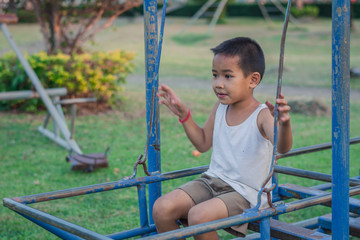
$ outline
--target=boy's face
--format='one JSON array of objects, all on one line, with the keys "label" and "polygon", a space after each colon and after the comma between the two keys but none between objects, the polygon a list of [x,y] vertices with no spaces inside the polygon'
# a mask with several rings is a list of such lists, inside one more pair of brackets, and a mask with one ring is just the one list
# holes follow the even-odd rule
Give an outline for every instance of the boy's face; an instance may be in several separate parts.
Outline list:
[{"label": "boy's face", "polygon": [[226,105],[233,104],[238,102],[243,101],[252,96],[252,90],[257,84],[257,82],[254,86],[253,79],[253,73],[250,73],[249,76],[245,77],[243,72],[239,65],[239,56],[232,57],[221,54],[214,55],[212,71],[213,75],[213,89],[216,95],[221,103]]}]

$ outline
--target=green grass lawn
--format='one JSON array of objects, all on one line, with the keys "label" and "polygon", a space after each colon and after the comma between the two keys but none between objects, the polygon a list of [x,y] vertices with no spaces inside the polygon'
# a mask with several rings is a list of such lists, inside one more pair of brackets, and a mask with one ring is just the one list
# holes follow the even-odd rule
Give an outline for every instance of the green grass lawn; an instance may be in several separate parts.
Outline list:
[{"label": "green grass lawn", "polygon": [[[124,94],[126,101],[108,113],[86,116],[77,116],[76,123],[75,138],[84,153],[102,152],[110,146],[109,161],[109,168],[99,169],[90,174],[70,170],[70,164],[64,161],[68,152],[42,136],[36,129],[45,118],[45,111],[34,114],[17,114],[5,112],[0,113],[0,198],[21,196],[65,189],[118,180],[132,174],[133,165],[139,155],[143,150],[146,140],[145,99],[143,85],[128,82]],[[271,29],[261,19],[230,19],[227,24],[217,26],[213,37],[191,44],[179,44],[177,36],[186,19],[174,19],[168,18],[161,69],[161,76],[174,77],[189,77],[204,81],[209,80],[212,55],[209,49],[221,41],[230,37],[239,35],[250,36],[257,39],[264,48],[267,59],[267,71],[265,81],[275,84],[277,71],[272,71],[277,68],[282,23],[277,21]],[[137,196],[136,189],[125,189],[35,204],[31,206],[102,234],[108,234],[125,230],[139,226]],[[298,27],[290,26],[285,53],[285,61],[284,84],[303,86],[329,87],[331,83],[331,21],[320,19],[312,23],[304,23]],[[161,107],[161,148],[162,170],[164,172],[205,165],[209,163],[210,152],[195,157],[191,154],[194,149],[177,120],[167,109]],[[133,22],[122,20],[116,23],[116,28],[102,32],[96,38],[96,44],[86,46],[93,50],[112,50],[118,48],[126,49],[137,53],[135,74],[140,76],[144,73],[143,34],[142,20],[137,19]],[[292,114],[292,122],[294,138],[294,148],[302,147],[331,141],[331,116],[314,117],[297,114]],[[0,239],[56,239],[56,237],[3,206],[0,210]],[[174,89],[191,109],[195,119],[200,125],[204,123],[216,99],[211,92],[201,89],[194,89],[190,86],[186,89],[182,88]],[[288,166],[331,174],[331,150],[279,160],[280,165]],[[36,25],[16,25],[8,27],[23,49],[34,51],[31,46],[38,48],[41,37]],[[282,220],[292,222],[330,212],[328,208],[319,206],[283,216]],[[350,137],[360,136],[360,101],[351,101]],[[357,176],[359,171],[360,157],[360,145],[352,145],[350,149],[350,177]],[[351,44],[351,63],[355,66],[360,66],[359,44],[360,34],[355,31]],[[308,186],[317,185],[321,182],[280,175],[280,183],[291,183]],[[163,192],[168,192],[193,177],[163,183]],[[200,23],[189,30],[190,34],[195,35],[206,31],[206,26]],[[9,50],[0,34],[0,53]],[[351,87],[357,89],[360,85],[356,79],[352,81]],[[145,176],[140,167],[137,176]],[[229,235],[221,233],[224,239],[230,239]],[[258,95],[262,102],[267,96]],[[24,39],[29,34],[34,37]],[[325,103],[330,105],[330,100]]]}]

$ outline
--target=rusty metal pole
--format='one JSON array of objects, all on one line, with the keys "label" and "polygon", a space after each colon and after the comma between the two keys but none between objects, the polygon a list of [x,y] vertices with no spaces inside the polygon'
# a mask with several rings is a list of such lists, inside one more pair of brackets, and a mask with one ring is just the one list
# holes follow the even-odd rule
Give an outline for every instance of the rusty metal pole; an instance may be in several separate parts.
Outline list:
[{"label": "rusty metal pole", "polygon": [[[144,28],[145,50],[145,62],[146,70],[145,68],[146,94],[146,104],[147,118],[148,134],[151,135],[148,148],[148,156],[149,172],[152,173],[161,171],[160,149],[160,129],[159,122],[154,120],[154,116],[158,116],[158,98],[156,95],[158,88],[158,82],[156,78],[156,66],[158,50],[158,35],[157,12],[157,0],[145,0],[143,5],[144,9]],[[152,216],[152,207],[155,201],[161,194],[161,182],[149,184],[149,209],[150,223],[153,223]],[[151,128],[150,130],[150,125],[155,125]]]},{"label": "rusty metal pole", "polygon": [[350,70],[349,66],[350,60],[350,0],[334,0],[332,3],[332,147],[332,209],[332,235],[333,239],[339,239],[344,240],[349,239],[349,150],[349,130],[350,76]]}]

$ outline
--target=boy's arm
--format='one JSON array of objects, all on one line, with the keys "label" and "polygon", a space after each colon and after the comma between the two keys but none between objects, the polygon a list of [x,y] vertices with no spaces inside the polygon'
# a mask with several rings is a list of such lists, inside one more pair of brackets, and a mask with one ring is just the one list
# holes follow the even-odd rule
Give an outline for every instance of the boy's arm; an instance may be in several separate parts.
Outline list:
[{"label": "boy's arm", "polygon": [[[281,94],[279,99],[275,100],[278,105],[278,144],[277,149],[278,147],[278,152],[283,154],[287,152],[291,149],[293,143],[293,139],[289,112],[290,110],[290,106],[288,106],[283,94]],[[271,142],[273,143],[274,135],[274,121],[273,117],[274,113],[274,106],[270,102],[266,102],[271,114],[270,115],[268,111],[262,114],[262,123],[261,125],[264,132]]]},{"label": "boy's arm", "polygon": [[159,103],[167,106],[174,114],[178,116],[180,120],[189,139],[199,152],[204,152],[210,149],[212,145],[212,136],[216,110],[219,103],[215,105],[209,117],[205,123],[204,127],[200,127],[193,119],[189,110],[182,102],[180,99],[171,88],[165,85],[160,85],[158,96],[160,97]]}]

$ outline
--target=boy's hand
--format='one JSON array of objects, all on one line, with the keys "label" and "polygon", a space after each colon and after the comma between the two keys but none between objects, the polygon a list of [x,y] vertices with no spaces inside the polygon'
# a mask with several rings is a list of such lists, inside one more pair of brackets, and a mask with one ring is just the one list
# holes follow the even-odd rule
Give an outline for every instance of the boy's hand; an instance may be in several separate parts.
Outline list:
[{"label": "boy's hand", "polygon": [[166,105],[173,113],[179,117],[179,119],[183,119],[187,116],[188,112],[188,110],[185,105],[184,105],[180,99],[171,88],[167,86],[162,84],[159,88],[159,91],[157,95],[160,99],[158,103]]},{"label": "boy's hand", "polygon": [[[290,123],[290,117],[289,113],[291,108],[287,105],[287,101],[284,99],[284,95],[282,94],[280,94],[280,98],[276,99],[276,103],[278,104],[278,116],[279,124],[281,125],[285,125]],[[268,101],[265,102],[265,103],[268,107],[272,115],[274,116],[274,114],[275,106]]]}]

